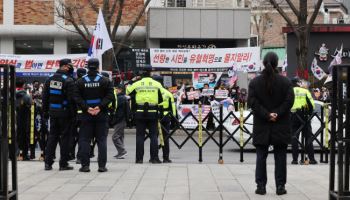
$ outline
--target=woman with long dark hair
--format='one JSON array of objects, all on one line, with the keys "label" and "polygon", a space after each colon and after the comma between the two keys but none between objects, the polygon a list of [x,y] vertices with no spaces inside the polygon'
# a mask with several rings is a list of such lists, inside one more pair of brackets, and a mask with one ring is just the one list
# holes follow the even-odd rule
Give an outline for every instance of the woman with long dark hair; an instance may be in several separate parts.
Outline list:
[{"label": "woman with long dark hair", "polygon": [[290,111],[294,101],[294,95],[291,82],[286,78],[278,74],[277,68],[278,62],[278,56],[272,52],[268,52],[264,58],[263,63],[265,68],[261,75],[252,80],[249,85],[248,98],[248,104],[253,111],[254,116],[253,135],[253,143],[256,148],[257,159],[256,160],[256,172],[255,176],[257,187],[255,193],[262,195],[266,194],[267,175],[266,168],[266,158],[267,160],[269,146],[273,144],[275,164],[275,171],[276,195],[282,195],[287,193],[285,187],[287,176],[286,157],[288,144],[291,142]]}]

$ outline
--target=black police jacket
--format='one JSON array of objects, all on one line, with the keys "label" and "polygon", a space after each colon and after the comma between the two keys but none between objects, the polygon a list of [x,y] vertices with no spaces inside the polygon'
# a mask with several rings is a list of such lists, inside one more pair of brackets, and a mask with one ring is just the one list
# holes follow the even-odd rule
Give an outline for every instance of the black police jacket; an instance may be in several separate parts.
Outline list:
[{"label": "black police jacket", "polygon": [[[82,120],[103,120],[103,121],[108,119],[108,106],[111,102],[115,101],[112,84],[109,79],[101,75],[96,71],[89,71],[88,73],[76,82],[77,89],[74,98],[79,110],[83,111],[79,118]],[[97,116],[93,116],[88,113],[88,108],[94,108],[98,106],[101,111]]]},{"label": "black police jacket", "polygon": [[58,71],[45,82],[43,91],[42,95],[43,103],[43,112],[48,114],[52,117],[72,117],[72,106],[75,87],[74,80],[70,77],[69,73],[59,69]]}]

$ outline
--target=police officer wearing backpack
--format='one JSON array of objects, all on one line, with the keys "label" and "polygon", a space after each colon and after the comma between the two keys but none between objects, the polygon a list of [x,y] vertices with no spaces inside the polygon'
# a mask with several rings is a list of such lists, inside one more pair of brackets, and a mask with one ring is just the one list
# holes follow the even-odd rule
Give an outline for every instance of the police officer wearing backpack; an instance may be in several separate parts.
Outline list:
[{"label": "police officer wearing backpack", "polygon": [[144,77],[140,80],[127,87],[126,92],[127,95],[133,96],[132,98],[135,103],[132,105],[136,106],[132,109],[136,112],[134,117],[136,125],[136,163],[141,164],[143,163],[144,150],[144,146],[145,130],[148,129],[151,142],[150,147],[150,163],[157,164],[161,163],[158,156],[158,117],[158,112],[161,112],[158,105],[163,101],[161,91],[162,87],[160,83],[154,80],[150,77],[151,73],[151,67],[146,67],[143,76]]},{"label": "police officer wearing backpack", "polygon": [[71,107],[73,100],[75,86],[74,81],[70,76],[70,75],[74,69],[70,59],[62,59],[59,63],[60,67],[53,76],[50,77],[45,83],[43,93],[43,112],[46,118],[49,116],[50,118],[50,131],[46,148],[45,163],[45,170],[52,170],[52,165],[54,162],[54,158],[57,144],[60,140],[60,153],[59,170],[71,170],[74,168],[68,164],[69,156],[69,145],[71,129],[70,125],[71,125],[72,112]]},{"label": "police officer wearing backpack", "polygon": [[79,134],[79,141],[81,161],[82,166],[79,171],[82,172],[90,172],[90,153],[91,149],[90,144],[91,140],[95,135],[98,147],[98,172],[106,172],[107,152],[108,114],[108,105],[114,100],[113,87],[109,79],[98,73],[99,63],[98,59],[93,58],[88,60],[88,68],[89,70],[87,74],[77,81],[77,94],[75,99],[78,107],[82,112],[80,117],[81,123]]}]

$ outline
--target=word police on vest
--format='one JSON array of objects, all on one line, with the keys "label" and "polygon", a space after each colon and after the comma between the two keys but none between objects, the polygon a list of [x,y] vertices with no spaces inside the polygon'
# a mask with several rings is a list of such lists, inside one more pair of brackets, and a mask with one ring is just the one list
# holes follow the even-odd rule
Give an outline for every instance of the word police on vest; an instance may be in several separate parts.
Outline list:
[{"label": "word police on vest", "polygon": [[85,83],[85,87],[88,88],[95,88],[100,87],[100,83],[98,82],[93,82],[89,83]]}]

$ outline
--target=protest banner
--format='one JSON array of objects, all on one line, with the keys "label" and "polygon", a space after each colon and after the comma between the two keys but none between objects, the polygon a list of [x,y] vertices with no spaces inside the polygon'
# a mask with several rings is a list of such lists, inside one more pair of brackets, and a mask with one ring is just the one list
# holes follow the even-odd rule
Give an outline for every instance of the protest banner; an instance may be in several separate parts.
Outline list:
[{"label": "protest banner", "polygon": [[205,83],[209,85],[209,88],[214,88],[219,80],[222,74],[222,72],[193,72],[192,75],[193,86],[197,89],[203,88]]},{"label": "protest banner", "polygon": [[0,54],[0,64],[10,64],[16,66],[16,76],[49,76],[55,72],[59,67],[59,60],[64,58],[68,58],[72,60],[72,63],[75,68],[84,68],[87,54],[77,54],[55,55],[18,55],[4,54]]},{"label": "protest banner", "polygon": [[214,89],[203,89],[201,95],[204,96],[213,96],[214,94]]},{"label": "protest banner", "polygon": [[188,100],[192,100],[199,99],[199,92],[197,91],[193,91],[185,93],[187,94],[187,98]]},{"label": "protest banner", "polygon": [[151,63],[152,67],[159,68],[196,68],[194,69],[203,68],[227,68],[231,67],[236,64],[237,70],[249,72],[254,71],[260,71],[260,47],[247,47],[245,48],[229,48],[207,49],[150,49],[150,55]]},{"label": "protest banner", "polygon": [[227,90],[215,90],[215,98],[221,99],[225,99],[229,97],[228,96],[229,91]]},{"label": "protest banner", "polygon": [[[178,112],[179,121],[181,121],[191,112],[198,120],[198,114],[199,116],[198,110],[199,106],[196,104],[181,104],[183,105],[179,105],[177,110]],[[183,127],[187,129],[194,129],[198,126],[198,122],[191,116],[188,116],[182,124]],[[210,105],[202,105],[202,120],[204,120],[210,111],[211,108]],[[203,121],[203,125],[205,128],[208,120]]]},{"label": "protest banner", "polygon": [[[225,129],[231,133],[237,129],[240,123],[239,118],[239,111],[234,111],[233,100],[231,99],[226,99],[219,102],[220,101],[211,101],[211,108],[214,116],[218,119],[220,118],[220,104],[222,104],[223,108],[223,118],[226,119],[222,125],[226,128]],[[251,125],[245,124],[245,126],[249,131],[252,131],[253,117],[250,117],[248,121],[246,122],[250,124]],[[249,115],[250,111],[245,110],[243,113],[243,116],[246,117]],[[215,120],[214,123],[215,123],[215,127],[218,127],[220,125],[218,121]],[[246,139],[250,136],[248,134],[244,134],[244,138]],[[228,115],[232,112],[238,119],[238,120],[232,115]],[[238,135],[236,135],[237,139]]]}]

